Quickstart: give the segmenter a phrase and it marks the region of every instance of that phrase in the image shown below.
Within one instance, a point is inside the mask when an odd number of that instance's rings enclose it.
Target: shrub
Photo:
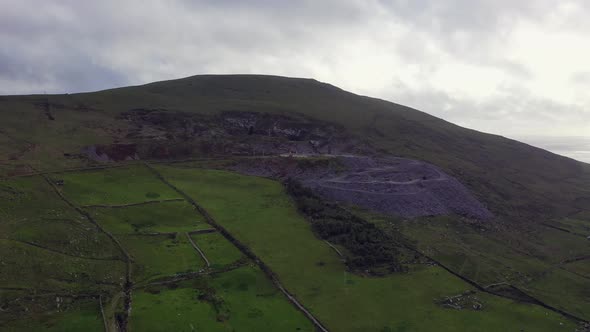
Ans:
[[[347,249],[346,265],[353,271],[375,274],[383,274],[383,271],[390,272],[399,272],[408,269],[399,262],[399,252],[394,240],[371,223],[343,209],[335,204],[331,204],[320,199],[309,189],[304,187],[298,182],[292,179],[287,179],[284,183],[287,191],[293,198],[298,208],[311,222],[313,231],[321,238],[340,245]]]

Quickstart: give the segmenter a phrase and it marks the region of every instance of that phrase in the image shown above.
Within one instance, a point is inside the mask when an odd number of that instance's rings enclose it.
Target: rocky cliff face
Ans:
[[[372,152],[371,148],[360,140],[353,137],[340,127],[301,116],[294,116],[238,111],[227,111],[212,116],[183,112],[155,109],[134,109],[121,114],[120,118],[128,123],[129,129],[125,139],[129,142],[125,145],[135,145],[136,149],[128,156],[110,154],[109,151],[120,151],[114,147],[100,146],[84,149],[89,157],[98,161],[114,160],[123,160],[133,158],[154,159],[172,159],[193,156],[261,156],[288,154],[304,154],[308,155],[329,154],[367,154]],[[94,153],[96,150],[105,151],[101,155]]]

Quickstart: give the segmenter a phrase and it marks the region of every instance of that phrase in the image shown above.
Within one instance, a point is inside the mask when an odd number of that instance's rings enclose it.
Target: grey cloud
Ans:
[[[407,37],[408,45],[399,45],[399,55],[407,61],[416,61],[420,56],[427,57],[416,43],[412,46],[410,42],[422,35],[441,44],[446,49],[466,59],[475,59],[490,66],[496,66],[504,60],[492,59],[487,61],[488,56],[477,56],[485,52],[487,36],[493,36],[501,17],[530,10],[533,6],[495,1],[477,1],[455,0],[442,2],[434,1],[371,1],[349,0],[306,1],[268,0],[236,1],[130,1],[126,2],[110,1],[84,2],[66,0],[58,2],[21,1],[0,6],[7,9],[0,14],[0,40],[5,45],[16,45],[11,54],[18,58],[24,56],[50,66],[64,65],[57,59],[76,49],[78,59],[82,61],[82,56],[93,57],[86,63],[96,63],[107,71],[120,71],[132,81],[147,77],[159,78],[159,75],[151,75],[145,71],[165,71],[166,63],[185,65],[176,58],[186,58],[189,51],[193,54],[189,69],[196,68],[195,73],[212,68],[235,67],[231,64],[219,64],[219,60],[243,59],[249,57],[279,60],[303,54],[318,58],[339,56],[328,51],[332,41],[356,37],[371,39],[379,31],[370,31],[374,22],[400,21],[413,28]],[[521,75],[525,72],[520,64],[500,64],[504,69]],[[77,85],[63,81],[63,89],[75,89]],[[456,36],[461,32],[469,36],[464,40]]]
[[[329,48],[330,39],[344,37],[368,20],[367,6],[358,1],[257,1],[249,2],[237,1],[183,1],[179,2],[147,1],[118,2],[114,1],[87,2],[67,1],[37,4],[32,1],[24,1],[4,12],[0,11],[0,42],[14,47],[4,57],[0,66],[13,68],[9,77],[6,69],[0,78],[5,81],[20,73],[19,80],[35,79],[39,84],[39,76],[51,76],[55,82],[51,92],[77,91],[90,85],[69,80],[73,75],[54,75],[52,68],[58,68],[65,73],[74,73],[85,67],[94,71],[89,77],[112,78],[115,85],[125,82],[141,83],[146,80],[171,78],[212,71],[226,72],[238,69],[241,73],[263,68],[267,63],[280,62],[304,55],[320,58],[323,49]],[[24,63],[19,58],[35,64],[36,77],[27,77]],[[0,86],[0,93],[12,91],[8,88]],[[102,82],[97,82],[93,87],[103,87]],[[97,75],[102,68],[104,75]]]
[[[388,99],[422,110],[434,115],[470,128],[475,128],[492,133],[498,133],[498,128],[502,128],[503,134],[515,137],[529,136],[539,132],[539,128],[550,125],[547,129],[568,127],[579,132],[583,131],[585,126],[590,120],[590,112],[580,106],[557,102],[551,99],[535,96],[528,90],[518,87],[507,87],[498,94],[482,99],[473,99],[455,96],[436,89],[414,90],[398,82],[394,87]],[[544,130],[543,133],[547,133],[551,130]]]
[[[483,66],[496,67],[506,71],[510,74],[528,77],[530,73],[524,64],[516,63],[503,58],[498,58],[496,49],[504,47],[519,21],[532,22],[537,22],[547,18],[554,13],[554,9],[557,3],[550,0],[530,0],[524,1],[502,0],[450,0],[442,1],[420,0],[416,1],[408,0],[396,0],[392,1],[380,1],[395,19],[413,28],[407,39],[415,38],[421,34],[426,36],[430,41],[435,43],[443,50],[467,63]]]
[[[114,87],[128,85],[129,81],[124,75],[119,72],[92,62],[88,57],[68,55],[59,61],[48,64],[34,64],[35,59],[29,62],[25,59],[7,59],[0,53],[0,60],[2,63],[0,66],[0,77],[4,79],[13,80],[17,82],[29,82],[33,89],[15,90],[10,86],[3,87],[0,91],[0,93],[11,94],[51,92],[92,91]],[[3,64],[8,64],[8,70]],[[22,83],[15,86],[21,87]],[[38,90],[41,86],[43,90]]]

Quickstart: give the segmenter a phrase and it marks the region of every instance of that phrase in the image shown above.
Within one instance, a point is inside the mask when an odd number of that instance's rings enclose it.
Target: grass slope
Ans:
[[[117,205],[138,203],[155,200],[176,199],[180,198],[177,194],[154,178],[144,166],[131,166],[129,167],[115,168],[96,171],[76,172],[52,175],[52,179],[56,180],[61,180],[64,182],[62,189],[65,195],[71,198],[77,205]]]
[[[181,232],[188,232],[200,229],[211,228],[204,221],[201,215],[195,214],[193,207],[183,201],[174,202],[170,202],[133,206],[121,208],[90,208],[88,209],[93,216],[100,221],[101,225],[114,234],[141,234],[158,233]]]
[[[132,309],[128,326],[131,330],[144,331],[175,330],[179,331],[206,330],[232,331],[236,329],[259,330],[312,331],[312,325],[274,286],[259,269],[252,266],[235,247],[218,233],[193,234],[192,239],[201,245],[213,264],[209,269],[199,254],[191,244],[188,237],[191,232],[210,228],[194,208],[158,179],[142,165],[104,170],[75,172],[51,175],[53,181],[64,181],[58,187],[70,201],[89,213],[97,223],[114,237],[131,257]],[[49,283],[54,279],[71,284],[70,293],[76,294],[97,283],[111,282],[112,288],[95,289],[97,295],[103,295],[106,319],[110,330],[114,329],[115,316],[123,313],[123,295],[120,291],[124,278],[124,261],[116,261],[120,270],[111,271],[107,266],[111,261],[97,260],[99,268],[83,274],[94,266],[81,265],[84,260],[66,256],[65,267],[55,271],[51,269],[53,261],[44,256],[20,252],[29,246],[10,240],[0,240],[0,247],[12,257],[4,262],[10,267],[9,279],[0,279],[0,284],[9,287],[29,287],[42,290],[54,285]],[[89,278],[103,278],[102,272],[108,276],[117,271],[117,283]],[[161,193],[165,199],[176,199],[176,201],[153,203],[153,193]],[[33,323],[22,327],[41,330],[53,328],[48,326],[37,327],[40,318]],[[46,182],[40,182],[50,189],[46,194],[64,204]],[[75,210],[65,204],[65,209]],[[26,250],[41,250],[35,247]],[[80,321],[85,318],[80,312]]]
[[[140,283],[167,276],[198,271],[205,266],[205,265],[198,253],[194,250],[188,241],[184,236],[172,236],[166,235],[152,236],[130,235],[132,236],[119,236],[120,240],[131,255],[134,262],[134,266],[132,278],[135,282]]]
[[[164,176],[199,202],[225,227],[237,238],[248,246],[277,273],[284,285],[329,328],[338,331],[453,331],[477,326],[479,331],[491,331],[528,329],[538,331],[573,330],[572,324],[562,317],[537,306],[523,304],[484,294],[479,294],[487,309],[481,311],[456,311],[443,308],[435,304],[435,299],[460,293],[471,287],[439,267],[417,267],[409,274],[397,274],[382,278],[365,278],[347,273],[343,264],[333,250],[313,235],[309,225],[297,212],[280,184],[269,180],[253,177],[248,177],[221,171],[195,170],[158,166]]]
[[[499,218],[480,230],[453,218],[380,226],[385,231],[401,231],[421,249],[458,272],[482,284],[506,281],[555,306],[587,318],[590,307],[587,260],[569,261],[588,255],[590,215],[590,166],[511,140],[462,128],[415,110],[380,100],[359,96],[313,80],[251,75],[201,76],[86,94],[0,97],[0,177],[33,172],[97,165],[80,156],[80,150],[87,145],[137,142],[130,134],[129,124],[119,118],[122,112],[140,108],[214,115],[227,110],[236,110],[305,116],[337,125],[376,148],[379,152],[420,159],[436,164],[465,183]],[[213,171],[195,171],[162,167],[167,176],[211,211],[217,219],[275,270],[286,286],[327,325],[337,330],[434,330],[484,326],[490,330],[572,330],[570,323],[540,308],[478,293],[485,306],[483,311],[455,311],[433,304],[436,298],[469,289],[468,285],[441,269],[413,267],[410,274],[371,279],[348,274],[334,251],[313,236],[308,225],[297,213],[276,182]],[[113,241],[76,210],[68,206],[40,176],[0,181],[0,288],[18,288],[39,295],[104,294],[109,318],[122,310],[120,289],[126,271],[122,256]],[[49,174],[66,197],[93,216],[134,254],[133,277],[145,282],[203,268],[199,255],[190,247],[184,233],[208,227],[187,202],[152,202],[182,198],[139,165],[92,171]],[[41,324],[40,315],[14,324],[22,329],[69,329],[79,323],[94,328],[95,304],[85,304],[57,314],[48,307],[42,310],[52,324]],[[226,241],[213,234],[194,234],[192,238],[212,260],[213,270],[227,268],[238,255]],[[0,323],[27,316],[18,311],[0,312]],[[126,205],[150,202],[150,204],[125,207],[91,207],[86,205]],[[233,306],[234,317],[249,316],[237,306]],[[23,301],[29,309],[37,299],[27,295]],[[291,307],[288,316],[295,322],[300,314]],[[138,298],[154,299],[155,294],[137,292]],[[2,291],[0,307],[12,298]],[[253,323],[259,329],[267,315]],[[149,237],[147,233],[179,233]],[[166,325],[161,315],[153,317]]]
[[[96,332],[100,332],[104,331],[103,321],[100,315],[98,303],[96,299],[92,300],[73,300],[65,298],[59,298],[65,302],[60,308],[56,307],[56,298],[53,296],[48,299],[37,298],[34,304],[22,304],[25,308],[29,309],[45,310],[41,312],[32,312],[27,310],[19,319],[6,322],[0,321],[0,330],[8,332],[35,332],[39,331],[56,332],[76,332],[81,331]]]
[[[314,331],[313,326],[301,313],[296,312],[280,292],[268,281],[260,270],[254,267],[248,266],[193,281],[180,283],[172,288],[162,287],[153,287],[149,290],[137,292],[134,300],[135,304],[130,328],[135,331]]]
[[[254,75],[207,75],[91,93],[43,96],[13,96],[0,98],[0,113],[2,117],[1,137],[15,147],[6,152],[6,174],[17,172],[28,164],[44,169],[51,169],[84,165],[85,161],[70,156],[78,153],[81,147],[93,144],[134,141],[126,136],[129,124],[118,119],[121,112],[139,108],[158,109],[206,114],[215,114],[228,110],[240,110],[286,114],[302,114],[320,120],[338,124],[384,152],[420,159],[436,164],[463,180],[495,213],[513,218],[526,218],[562,216],[588,209],[587,203],[590,198],[590,166],[508,139],[463,128],[410,108],[380,100],[356,95],[314,80]],[[49,119],[39,104],[49,102],[54,120]]]
[[[518,287],[535,297],[565,311],[586,319],[590,319],[590,295],[587,291],[590,287],[590,280],[582,275],[576,275],[576,264],[566,263],[571,259],[590,256],[590,243],[585,238],[544,226],[535,232],[516,235],[504,230],[487,229],[480,226],[467,224],[454,218],[438,217],[421,220],[403,221],[387,218],[373,218],[385,231],[398,230],[416,243],[418,248],[460,274],[484,286],[499,283],[508,283]],[[578,262],[582,266],[587,260]]]
[[[95,226],[64,202],[43,178],[36,176],[0,182],[0,271],[0,331],[103,331],[103,323],[98,307],[98,297],[103,294],[113,294],[119,291],[124,280],[125,266],[120,253],[107,236],[99,232]]]
[[[241,252],[228,241],[219,233],[206,233],[204,234],[195,234],[191,235],[193,240],[204,253],[210,262],[212,268],[221,268],[231,264],[245,257]]]
[[[120,253],[105,235],[98,232],[95,227],[56,195],[52,187],[41,177],[16,178],[8,181],[0,181],[0,237],[27,243],[66,254],[82,257],[103,258],[120,257]]]

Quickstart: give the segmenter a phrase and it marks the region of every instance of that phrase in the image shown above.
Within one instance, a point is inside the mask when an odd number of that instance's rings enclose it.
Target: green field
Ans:
[[[123,208],[89,208],[87,209],[100,223],[107,230],[114,234],[143,234],[158,233],[181,232],[188,232],[196,230],[210,228],[205,222],[202,216],[196,213],[191,205],[183,201],[177,201],[125,207]]]
[[[118,293],[124,281],[125,267],[120,251],[97,227],[62,200],[42,177],[36,176],[0,182],[0,254],[0,331],[100,331],[104,329],[98,306],[98,295]]]
[[[545,227],[526,235],[528,236],[537,256],[550,263],[556,264],[572,258],[590,255],[590,241],[584,237],[551,228]]]
[[[444,309],[435,303],[436,298],[458,294],[472,287],[438,267],[415,268],[408,274],[397,274],[381,278],[360,277],[346,272],[345,267],[334,251],[312,233],[309,224],[299,215],[279,183],[261,178],[243,176],[222,171],[187,169],[158,166],[163,175],[176,186],[187,193],[206,208],[216,220],[250,248],[275,271],[285,286],[329,328],[338,331],[453,331],[470,326],[477,326],[477,331],[492,331],[524,329],[538,331],[571,331],[574,325],[565,318],[537,306],[522,304],[486,294],[478,294],[485,307],[482,311]]]
[[[409,272],[381,277],[365,277],[350,273],[336,252],[312,233],[310,225],[298,212],[280,184],[270,180],[222,171],[166,166],[155,166],[164,177],[205,207],[222,226],[247,246],[275,272],[285,287],[329,329],[338,331],[452,331],[475,325],[482,331],[518,330],[551,331],[572,331],[574,323],[546,309],[479,292],[474,295],[482,310],[444,308],[436,302],[443,298],[460,294],[474,288],[440,267],[411,264]],[[241,327],[247,330],[312,330],[311,322],[295,309],[256,267],[231,267],[244,255],[218,232],[189,235],[210,260],[213,270],[231,269],[219,274],[194,276],[189,279],[160,285],[153,282],[205,271],[205,262],[188,241],[187,234],[193,231],[211,228],[194,208],[184,200],[119,207],[152,200],[145,193],[159,192],[167,199],[181,199],[179,195],[142,165],[98,171],[52,175],[53,180],[64,179],[64,185],[56,187],[92,216],[99,225],[114,235],[131,257],[133,311],[129,319],[129,328],[138,331],[179,330],[211,330],[230,331]],[[1,224],[8,237],[0,241],[5,273],[0,276],[0,287],[35,289],[73,294],[84,292],[112,298],[113,313],[121,311],[119,293],[124,280],[125,264],[120,252],[110,239],[88,220],[64,202],[40,176],[3,182],[2,193],[12,203],[3,205],[1,212],[7,221]],[[522,281],[520,270],[535,280],[520,283],[524,290],[553,305],[581,316],[590,310],[585,278],[559,269],[543,274],[553,262],[585,252],[585,242],[573,241],[573,235],[558,230],[531,234],[532,240],[527,244],[537,257],[518,254],[519,248],[500,246],[494,237],[484,237],[466,229],[460,232],[452,219],[442,219],[408,225],[393,224],[404,229],[404,233],[421,241],[420,247],[464,275],[485,284],[501,280]],[[89,305],[58,313],[43,312],[30,324],[20,320],[9,323],[17,330],[73,330],[82,325],[101,327],[102,321],[96,318],[99,313]],[[570,241],[567,245],[550,252],[544,244],[548,241]],[[568,298],[563,298],[559,280],[568,280]],[[487,254],[477,250],[475,244],[494,249]],[[373,220],[387,232],[388,221]],[[128,182],[123,181],[130,173],[134,174]],[[99,204],[118,207],[86,206]]]
[[[63,291],[67,294],[78,292],[98,292],[104,289],[116,288],[121,284],[124,273],[124,265],[121,261],[103,260],[97,260],[78,258],[56,253],[10,240],[0,240],[0,251],[2,255],[2,273],[0,273],[0,285],[4,288],[19,288]]]
[[[97,228],[59,198],[48,183],[42,177],[29,177],[0,182],[0,191],[3,198],[0,202],[0,247],[2,270],[0,274],[0,284],[1,288],[33,289],[57,292],[64,294],[109,292],[120,287],[124,273],[124,265],[120,253],[104,234],[98,232]]]
[[[96,227],[68,205],[56,195],[52,187],[42,178],[37,176],[4,181],[0,181],[0,234],[1,238],[6,238],[35,245],[66,254],[82,257],[105,258],[120,257],[120,253],[104,234],[97,231]]]
[[[162,184],[143,166],[131,166],[125,167],[83,172],[55,174],[51,176],[53,180],[63,180],[63,193],[79,205],[118,205],[138,203],[156,200],[175,199],[180,197],[170,189]]]
[[[62,303],[57,309],[55,296],[48,298],[37,298],[31,302],[19,301],[11,302],[16,306],[20,306],[19,310],[26,310],[26,312],[20,314],[19,319],[4,322],[0,321],[0,330],[8,332],[18,332],[22,331],[31,332],[43,331],[54,332],[76,332],[81,331],[96,332],[100,332],[104,331],[104,324],[99,309],[98,301],[95,299],[81,300],[77,300],[69,298],[59,298]]]
[[[500,282],[511,282],[535,275],[549,268],[550,264],[531,254],[527,254],[526,249],[532,250],[528,242],[520,241],[507,234],[500,236],[491,232],[475,228],[448,217],[439,217],[422,220],[394,221],[389,224],[382,223],[381,227],[386,231],[392,228],[398,229],[410,239],[416,242],[418,248],[432,257],[440,261],[453,270],[483,285],[487,285]],[[522,248],[524,244],[528,248]]]
[[[586,259],[586,260],[579,261],[570,263],[563,266],[564,268],[565,269],[569,271],[590,279],[590,259]]]
[[[256,267],[247,266],[231,271],[177,284],[172,287],[153,287],[148,290],[135,292],[134,310],[129,327],[134,331],[310,331],[314,331],[313,326],[301,313],[295,311],[286,299],[265,277]]]
[[[455,271],[475,281],[484,286],[495,283],[506,282],[516,286],[538,299],[579,317],[590,319],[590,294],[587,290],[590,286],[590,279],[584,276],[584,266],[589,262],[585,260],[575,263],[564,264],[570,258],[587,257],[590,253],[590,243],[582,237],[547,227],[517,237],[507,232],[490,230],[483,231],[449,218],[432,218],[420,221],[416,220],[405,222],[393,222],[389,228],[397,227],[411,239],[417,242],[419,248]],[[382,226],[387,232],[388,226]]]
[[[51,175],[52,180],[65,197],[90,215],[90,220],[66,203],[43,178],[34,177],[5,182],[2,193],[14,203],[3,205],[1,211],[8,222],[1,223],[10,238],[0,240],[4,268],[0,278],[1,289],[22,289],[36,292],[60,294],[93,294],[93,306],[74,307],[54,313],[50,307],[41,308],[32,321],[13,319],[23,315],[11,309],[5,319],[0,312],[0,321],[10,322],[10,329],[29,331],[75,331],[86,325],[89,331],[103,329],[103,322],[96,305],[98,296],[102,296],[108,329],[115,329],[115,315],[123,314],[123,284],[125,280],[125,259],[113,240],[118,241],[131,260],[132,309],[128,325],[131,330],[139,331],[186,330],[257,330],[312,331],[312,323],[300,313],[258,268],[251,265],[242,253],[219,233],[190,234],[195,231],[212,228],[197,211],[143,166],[134,166],[125,168]],[[212,262],[213,275],[209,274],[204,261],[189,241],[189,236],[199,245]],[[24,239],[43,241],[54,246],[47,249],[28,243]],[[161,192],[165,197],[150,197],[146,193]],[[29,306],[41,302],[32,298],[23,305]],[[152,199],[174,199],[178,200],[153,203]],[[0,303],[11,303],[9,297],[3,297]],[[77,231],[76,224],[87,232]],[[45,239],[43,233],[53,235]],[[68,247],[64,240],[72,241]],[[37,199],[41,204],[33,205]]]
[[[177,193],[142,165],[97,171],[73,172],[51,175],[52,180],[63,180],[65,184],[56,186],[66,197],[91,215],[90,221],[61,200],[52,187],[39,176],[3,182],[0,193],[11,203],[2,205],[0,212],[6,221],[0,225],[7,237],[0,240],[4,268],[0,278],[0,287],[50,291],[66,294],[90,293],[104,296],[109,327],[115,320],[111,315],[121,311],[120,292],[125,277],[125,264],[122,254],[112,240],[91,222],[96,222],[118,240],[131,257],[132,305],[129,328],[136,331],[251,330],[312,331],[312,325],[272,284],[257,267],[236,265],[247,262],[243,254],[218,232],[189,235],[209,259],[213,271],[230,270],[212,275],[202,274],[183,279],[188,273],[207,272],[204,261],[188,240],[187,235],[194,231],[212,228],[197,211]],[[439,299],[463,293],[474,288],[438,266],[410,265],[410,272],[379,277],[365,277],[350,273],[336,252],[312,233],[310,225],[298,212],[280,184],[270,180],[222,171],[156,165],[165,178],[206,208],[221,225],[247,246],[276,273],[283,285],[331,331],[456,331],[472,325],[482,331],[520,330],[545,331],[573,331],[573,322],[544,308],[478,292],[473,295],[483,310],[445,308],[438,303]],[[386,231],[390,228],[400,229],[422,249],[460,273],[483,284],[509,280],[542,300],[582,317],[590,310],[584,261],[563,265],[577,274],[551,268],[551,264],[586,252],[586,243],[574,235],[551,229],[541,233],[532,233],[524,248],[514,238],[502,238],[511,245],[505,246],[494,236],[484,236],[450,218],[404,224],[398,219],[368,218]],[[102,320],[94,301],[59,312],[40,311],[31,322],[10,319],[12,330],[74,331],[81,326],[102,329]],[[564,247],[545,243],[569,242]],[[563,290],[560,280],[567,280],[567,289]],[[525,248],[534,254],[524,255]],[[179,201],[150,202],[171,199]],[[481,247],[492,248],[487,253]],[[178,281],[165,281],[180,277]]]
[[[192,272],[196,272],[203,268],[205,265],[198,253],[192,247],[185,236],[153,235],[124,235],[126,236],[118,236],[123,245],[130,254],[134,263],[133,276],[133,280],[140,283],[167,276]]]
[[[556,225],[573,233],[583,237],[587,237],[590,236],[590,225],[588,220],[584,220],[580,219],[584,216],[580,216],[580,218],[567,218],[563,219],[558,222],[553,221]]]
[[[551,303],[555,307],[565,310],[578,316],[586,318],[590,317],[590,291],[588,279],[561,269],[554,268],[532,281],[523,285],[523,288],[533,294],[538,298],[547,303]]]
[[[191,235],[193,240],[205,254],[210,263],[212,268],[221,268],[236,262],[245,257],[243,254],[219,233],[207,233],[203,234],[195,234]]]

